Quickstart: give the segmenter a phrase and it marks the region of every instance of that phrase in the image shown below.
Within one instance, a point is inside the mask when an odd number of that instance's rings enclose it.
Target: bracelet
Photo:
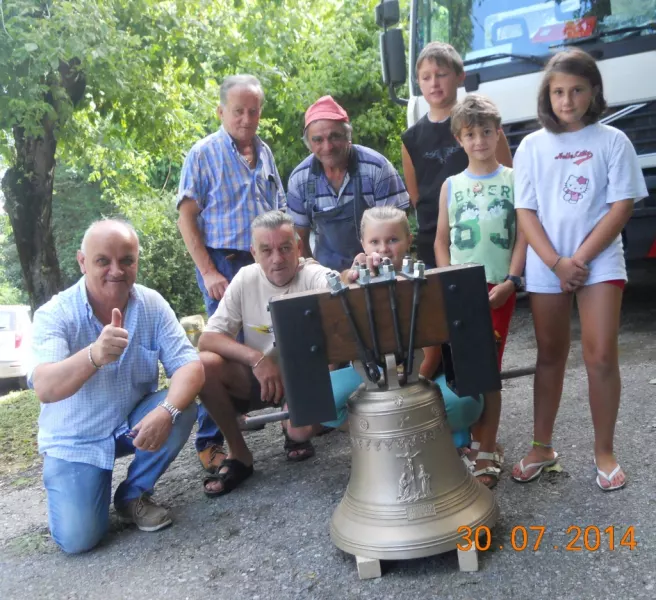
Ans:
[[[88,348],[88,358],[90,362],[96,370],[99,370],[101,367],[94,362],[91,351],[93,344],[90,344]]]
[[[554,264],[550,269],[554,273],[557,266],[562,258],[562,256],[558,256],[558,257]]]
[[[263,354],[263,355],[255,364],[251,366],[252,371],[253,370],[263,361],[266,356],[266,355]]]
[[[533,440],[532,442],[532,446],[535,447],[553,448],[553,446],[552,442],[544,443]]]
[[[166,411],[170,414],[173,426],[176,422],[181,413],[181,411],[177,408],[169,403],[167,400],[164,400],[157,405],[167,410]]]
[[[513,285],[516,292],[521,291],[523,287],[521,277],[509,274],[505,277],[504,282],[510,280]]]

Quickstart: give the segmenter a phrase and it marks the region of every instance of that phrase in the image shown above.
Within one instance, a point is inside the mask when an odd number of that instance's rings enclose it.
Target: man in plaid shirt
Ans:
[[[267,211],[286,208],[285,194],[270,148],[256,135],[265,95],[257,78],[249,75],[237,75],[224,79],[220,89],[220,104],[216,112],[223,123],[219,130],[196,143],[187,155],[182,169],[177,200],[179,214],[178,225],[187,248],[196,266],[196,278],[204,299],[208,318],[214,313],[229,283],[242,266],[253,263],[250,247],[250,224],[255,217]],[[204,469],[214,473],[226,457],[223,446],[224,438],[204,407],[200,405],[198,413],[198,429],[196,439],[196,449]]]

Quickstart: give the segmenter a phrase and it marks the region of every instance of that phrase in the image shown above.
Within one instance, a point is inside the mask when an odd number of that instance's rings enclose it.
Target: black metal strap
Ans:
[[[381,375],[372,352],[366,346],[353,316],[349,301],[346,295],[348,288],[344,288],[339,294],[343,308],[349,322],[354,339],[358,348],[358,352],[368,378],[375,384],[380,380]]]

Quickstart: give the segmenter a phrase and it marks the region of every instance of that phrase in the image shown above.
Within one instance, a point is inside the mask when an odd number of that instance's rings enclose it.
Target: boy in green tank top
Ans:
[[[500,369],[511,318],[515,307],[516,293],[520,288],[526,255],[526,242],[516,226],[512,169],[499,164],[495,156],[496,148],[502,134],[501,117],[495,105],[486,97],[471,93],[454,107],[451,117],[452,133],[469,158],[468,167],[462,173],[448,178],[443,184],[440,195],[435,253],[439,267],[468,263],[476,263],[484,266],[488,288],[492,321],[498,345],[498,360]],[[488,487],[493,487],[499,479],[502,457],[498,451],[496,441],[501,409],[501,392],[494,392],[485,395],[485,408],[478,423],[472,427],[472,442],[469,457],[475,475]]]

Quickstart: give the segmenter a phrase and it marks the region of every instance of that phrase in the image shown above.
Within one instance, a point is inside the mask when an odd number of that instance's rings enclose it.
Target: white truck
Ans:
[[[452,44],[464,59],[466,74],[464,85],[459,91],[459,97],[474,90],[491,98],[500,109],[504,129],[513,153],[524,136],[540,128],[537,118],[537,93],[544,64],[554,52],[575,45],[595,56],[603,77],[605,94],[609,108],[602,121],[624,131],[635,145],[651,196],[637,204],[634,213],[623,234],[626,259],[656,258],[656,0],[414,0],[410,0],[408,62],[406,56],[403,30],[393,27],[400,22],[399,1],[382,0],[376,8],[376,21],[382,29],[380,44],[383,79],[394,101],[407,107],[408,127],[414,123],[429,110],[417,84],[414,72],[415,61],[424,46],[431,41],[443,41]],[[394,87],[406,83],[409,71],[409,100],[398,98]]]

